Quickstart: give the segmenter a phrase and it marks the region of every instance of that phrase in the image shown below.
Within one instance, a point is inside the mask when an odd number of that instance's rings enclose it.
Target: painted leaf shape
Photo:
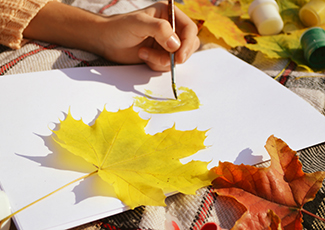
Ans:
[[[209,0],[183,0],[184,4],[177,4],[177,7],[181,9],[188,16],[193,19],[198,20],[204,20],[204,25],[217,39],[222,38],[229,46],[234,47],[239,46],[243,46],[247,43],[244,38],[244,34],[231,19],[230,17],[241,14],[237,12],[240,11],[240,7],[233,3],[226,1],[222,2],[219,6],[213,6]]]
[[[60,121],[60,125],[58,130],[54,131],[52,136],[55,141],[70,152],[81,157],[95,166],[98,170],[98,175],[105,181],[113,186],[116,194],[119,199],[131,208],[134,208],[141,205],[165,205],[164,201],[165,197],[164,193],[178,191],[187,194],[194,194],[197,189],[211,183],[211,178],[208,177],[207,162],[192,161],[184,165],[178,160],[180,159],[189,156],[206,147],[203,145],[206,135],[206,131],[200,131],[196,129],[188,131],[180,131],[172,127],[154,135],[146,134],[145,127],[149,120],[143,120],[131,107],[117,112],[109,112],[105,109],[100,113],[94,124],[90,126],[86,124],[81,120],[75,120],[69,112],[65,120]]]
[[[295,151],[291,150],[286,143],[279,139],[273,136],[269,137],[265,146],[271,158],[271,165],[266,168],[257,168],[253,166],[245,165],[235,165],[227,162],[218,164],[219,166],[211,169],[211,171],[221,176],[217,177],[212,183],[218,195],[233,197],[248,209],[235,224],[232,229],[277,229],[281,223],[281,229],[293,229],[297,230],[302,229],[302,216],[301,212],[303,205],[307,202],[312,200],[322,185],[322,182],[325,176],[325,172],[305,173],[302,170],[302,165],[298,158]]]

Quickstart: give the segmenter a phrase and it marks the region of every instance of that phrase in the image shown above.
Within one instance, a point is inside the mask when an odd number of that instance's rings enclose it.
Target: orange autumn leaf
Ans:
[[[186,15],[195,20],[204,20],[204,25],[217,39],[222,38],[230,47],[243,46],[246,44],[244,37],[245,34],[241,31],[231,18],[239,16],[241,13],[241,9],[239,5],[234,3],[230,1],[226,1],[222,2],[219,6],[213,6],[209,0],[184,0],[184,4],[177,4],[177,7],[181,9]]]
[[[234,198],[245,206],[247,210],[235,224],[232,229],[280,229],[286,230],[293,229],[297,230],[302,229],[302,217],[303,205],[307,202],[313,200],[316,194],[322,185],[322,182],[325,177],[325,172],[305,173],[302,170],[302,165],[298,158],[295,151],[291,150],[286,143],[279,139],[272,136],[267,141],[266,148],[271,158],[271,165],[266,168],[257,168],[253,166],[245,165],[236,165],[227,162],[218,164],[220,165],[211,169],[212,172],[221,175],[212,182],[217,194],[223,196],[229,196]]]

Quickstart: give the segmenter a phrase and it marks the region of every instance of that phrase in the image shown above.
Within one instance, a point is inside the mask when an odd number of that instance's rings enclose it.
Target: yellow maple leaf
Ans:
[[[207,44],[211,44],[212,43],[222,47],[226,49],[226,50],[230,50],[232,48],[227,44],[226,44],[224,40],[222,38],[218,38],[218,40],[204,25],[200,31],[199,30],[198,36],[200,40],[201,43],[205,45]]]
[[[254,25],[250,20],[248,14],[249,7],[253,0],[241,0],[237,1],[227,0],[223,1],[217,6],[212,5],[209,0],[184,0],[184,4],[176,5],[191,18],[197,20],[204,20],[204,27],[213,34],[215,38],[205,31],[200,37],[202,44],[211,42],[218,44],[223,41],[231,47],[241,46],[245,46],[251,50],[260,51],[270,58],[289,58],[294,61],[297,65],[303,67],[309,71],[313,71],[309,66],[303,55],[303,51],[300,44],[300,36],[306,29],[299,19],[299,9],[309,0],[299,0],[277,1],[281,17],[284,23],[283,33],[278,35],[266,36],[259,36]],[[249,34],[255,36],[256,44],[246,44],[244,36]],[[228,49],[230,48],[222,45]],[[323,24],[322,28],[325,28]]]
[[[239,6],[232,2],[228,1],[224,1],[218,6],[213,6],[209,0],[184,0],[184,4],[176,4],[180,9],[191,18],[197,20],[204,20],[204,25],[217,39],[222,38],[229,46],[234,47],[239,46],[243,46],[247,43],[244,38],[244,33],[241,31],[230,17],[234,17],[240,15],[241,10]]]
[[[300,42],[300,38],[302,34],[307,30],[303,29],[301,30],[297,30],[292,32],[288,34],[282,34],[270,36],[260,36],[253,38],[258,42],[255,44],[247,44],[246,47],[252,50],[259,51],[266,55],[270,58],[289,58],[293,61],[299,66],[303,67],[309,71],[313,71],[308,65],[308,63],[304,57],[304,54]],[[325,29],[325,24],[318,27]]]
[[[308,65],[304,58],[303,54],[303,50],[301,49],[300,42],[300,37],[304,30],[298,30],[300,31],[295,31],[289,34],[283,34],[268,36],[260,36],[253,38],[258,42],[255,44],[247,44],[246,47],[252,50],[259,51],[266,55],[270,58],[290,58],[294,61],[299,65],[303,66]]]
[[[254,44],[246,44],[246,47],[252,50],[259,51],[266,55],[267,57],[272,58],[288,58],[295,62],[299,66],[304,68],[309,71],[314,71],[308,66],[308,62],[305,60],[303,51],[300,42],[300,38],[303,33],[307,28],[302,24],[299,18],[299,11],[301,7],[309,1],[307,0],[289,0],[287,1],[277,1],[279,7],[279,11],[282,19],[284,23],[283,31],[281,34],[269,36],[258,36],[258,35],[254,38],[257,42]],[[240,0],[243,9],[248,9],[250,3],[251,5],[252,0]],[[325,28],[325,24],[319,27]]]
[[[243,17],[247,18],[245,17],[249,18],[248,11],[250,4],[255,0],[241,0],[239,1],[241,6],[241,7],[243,11],[244,12],[245,12],[243,16]]]
[[[194,194],[198,188],[209,185],[212,181],[208,174],[207,166],[208,162],[192,161],[184,165],[178,160],[191,155],[200,150],[205,148],[204,142],[206,135],[206,131],[200,131],[196,129],[188,131],[180,131],[172,127],[154,135],[146,134],[144,129],[149,120],[142,120],[131,106],[130,108],[116,112],[108,112],[105,108],[100,114],[92,126],[87,125],[81,120],[75,120],[69,112],[65,120],[60,122],[60,129],[54,132],[53,139],[70,152],[83,158],[98,169],[98,175],[105,181],[113,185],[116,194],[119,199],[131,208],[134,208],[141,205],[164,205],[165,192],[173,192],[178,191],[187,194]]]
[[[279,7],[279,11],[284,24],[283,31],[285,33],[286,33],[297,30],[304,29],[305,27],[300,20],[299,15],[299,11],[302,6],[308,2],[309,1],[303,0],[289,0],[285,1],[277,1]]]

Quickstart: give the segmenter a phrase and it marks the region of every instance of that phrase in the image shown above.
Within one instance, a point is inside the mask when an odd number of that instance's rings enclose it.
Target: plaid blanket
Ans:
[[[200,229],[205,223],[213,221],[219,224],[222,228],[230,229],[245,210],[241,205],[231,198],[218,197],[209,186],[197,191],[197,195],[176,194],[166,199],[167,207],[140,207],[78,227],[73,229],[153,229],[157,230],[165,229],[164,224],[167,215],[176,219],[183,229]],[[117,65],[93,54],[84,51],[72,49],[38,41],[30,41],[17,51],[0,45],[0,75],[7,75],[56,69],[87,66],[100,66]],[[320,112],[325,115],[325,73],[309,73],[299,70],[295,64],[287,59],[268,59],[261,53],[249,50],[243,47],[239,47],[230,51],[236,56],[258,68],[306,100]],[[122,13],[138,9],[151,4],[157,0],[64,0],[65,3],[80,7],[96,13],[111,14]],[[298,152],[305,172],[313,172],[325,169],[325,143]],[[308,203],[303,208],[325,219],[325,189],[324,184],[314,200]],[[303,215],[303,224],[305,229],[325,229],[325,223],[317,220],[312,217]],[[214,44],[202,44],[201,49],[210,48]],[[262,167],[268,166],[269,162],[264,162],[257,166]],[[282,119],[291,119],[284,115]]]

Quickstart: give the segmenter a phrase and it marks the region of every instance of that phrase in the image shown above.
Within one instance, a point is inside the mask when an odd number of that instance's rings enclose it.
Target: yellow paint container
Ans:
[[[280,33],[283,28],[283,21],[279,13],[279,8],[275,0],[256,0],[251,3],[248,10],[248,13],[251,19],[257,28],[259,34],[264,35],[274,35]]]
[[[304,25],[308,27],[315,26],[325,23],[325,0],[312,0],[306,4],[300,9],[299,14],[300,19]]]

